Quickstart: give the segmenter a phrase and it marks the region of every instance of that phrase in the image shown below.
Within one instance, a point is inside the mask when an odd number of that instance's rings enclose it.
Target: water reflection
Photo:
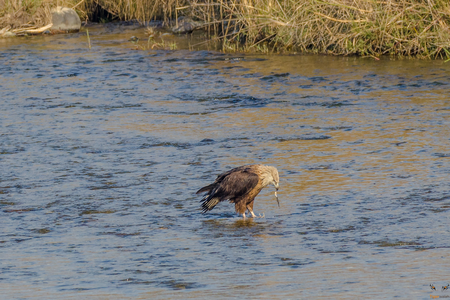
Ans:
[[[127,39],[141,29],[129,27],[122,33],[92,30],[93,51],[87,51],[83,34],[40,38],[1,40],[0,89],[0,207],[4,225],[0,240],[0,286],[6,298],[172,298],[244,297],[277,299],[300,298],[328,299],[371,298],[429,298],[429,284],[444,281],[448,240],[450,198],[448,175],[450,170],[448,74],[442,62],[309,56],[243,56],[206,51],[132,51]],[[246,163],[265,163],[276,166],[280,172],[280,209],[269,189],[263,190],[256,199],[254,211],[266,217],[244,220],[235,215],[233,204],[223,203],[207,214],[201,215],[195,191],[222,171]]]

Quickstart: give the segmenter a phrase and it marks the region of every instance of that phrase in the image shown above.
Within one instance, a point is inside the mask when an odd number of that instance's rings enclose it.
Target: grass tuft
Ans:
[[[0,0],[0,29],[9,26],[16,28],[29,25],[42,26],[50,23],[50,9],[58,5],[74,7],[82,20],[95,20],[99,10],[107,13],[109,18],[126,21],[137,20],[142,23],[155,19],[163,20],[167,22],[183,15],[200,20],[211,38],[223,41],[223,51],[236,51],[275,52],[292,51],[338,55],[356,55],[376,57],[386,54],[409,57],[450,59],[450,1],[446,0],[164,0],[4,0]]]
[[[221,33],[225,41],[224,48],[243,51],[296,51],[340,55],[357,55],[377,57],[386,54],[401,56],[415,56],[421,58],[450,58],[450,1],[444,0],[387,0],[383,1],[373,0],[268,0],[226,1],[218,0],[215,17],[209,24],[222,24]],[[198,18],[205,16],[204,12],[196,14]],[[228,44],[236,42],[234,47]],[[203,17],[204,22],[209,21]]]

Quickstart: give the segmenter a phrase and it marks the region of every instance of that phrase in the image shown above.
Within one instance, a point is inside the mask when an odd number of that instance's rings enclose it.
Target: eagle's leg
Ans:
[[[251,214],[253,218],[256,218],[257,217],[254,213],[250,205],[247,205],[247,208]]]
[[[261,214],[258,216],[255,215],[252,209],[253,207],[253,203],[255,202],[251,202],[251,203],[247,205],[247,208],[248,210],[251,214],[253,218],[259,217],[261,218],[265,218],[265,214],[261,215]]]

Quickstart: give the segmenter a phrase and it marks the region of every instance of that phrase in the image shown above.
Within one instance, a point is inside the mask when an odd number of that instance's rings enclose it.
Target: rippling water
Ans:
[[[142,28],[124,33],[92,30],[90,52],[82,34],[21,39],[0,39],[0,213],[2,224],[0,239],[0,288],[5,299],[22,298],[63,299],[160,299],[167,298],[336,299],[381,298],[429,299],[431,295],[450,295],[440,288],[448,283],[450,184],[450,85],[448,64],[441,61],[397,60],[318,56],[263,56],[226,54],[205,50],[193,51],[133,50],[128,36],[142,34]],[[202,216],[196,191],[229,168],[248,163],[266,163],[277,167],[281,178],[279,195],[282,208],[278,208],[271,188],[265,189],[256,199],[254,211],[267,217],[243,221],[228,202]],[[192,43],[184,38],[172,38],[182,45]]]

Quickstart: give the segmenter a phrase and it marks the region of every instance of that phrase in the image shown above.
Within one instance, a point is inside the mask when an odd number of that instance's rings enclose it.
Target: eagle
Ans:
[[[235,204],[235,209],[237,213],[242,215],[245,220],[245,211],[249,211],[254,219],[256,216],[253,211],[254,199],[259,194],[262,189],[272,183],[276,189],[275,196],[279,207],[280,206],[277,194],[279,187],[279,175],[276,167],[259,164],[252,165],[246,165],[234,168],[219,175],[214,182],[198,190],[197,194],[207,192],[201,201],[202,213],[210,211],[220,202],[227,200]]]

